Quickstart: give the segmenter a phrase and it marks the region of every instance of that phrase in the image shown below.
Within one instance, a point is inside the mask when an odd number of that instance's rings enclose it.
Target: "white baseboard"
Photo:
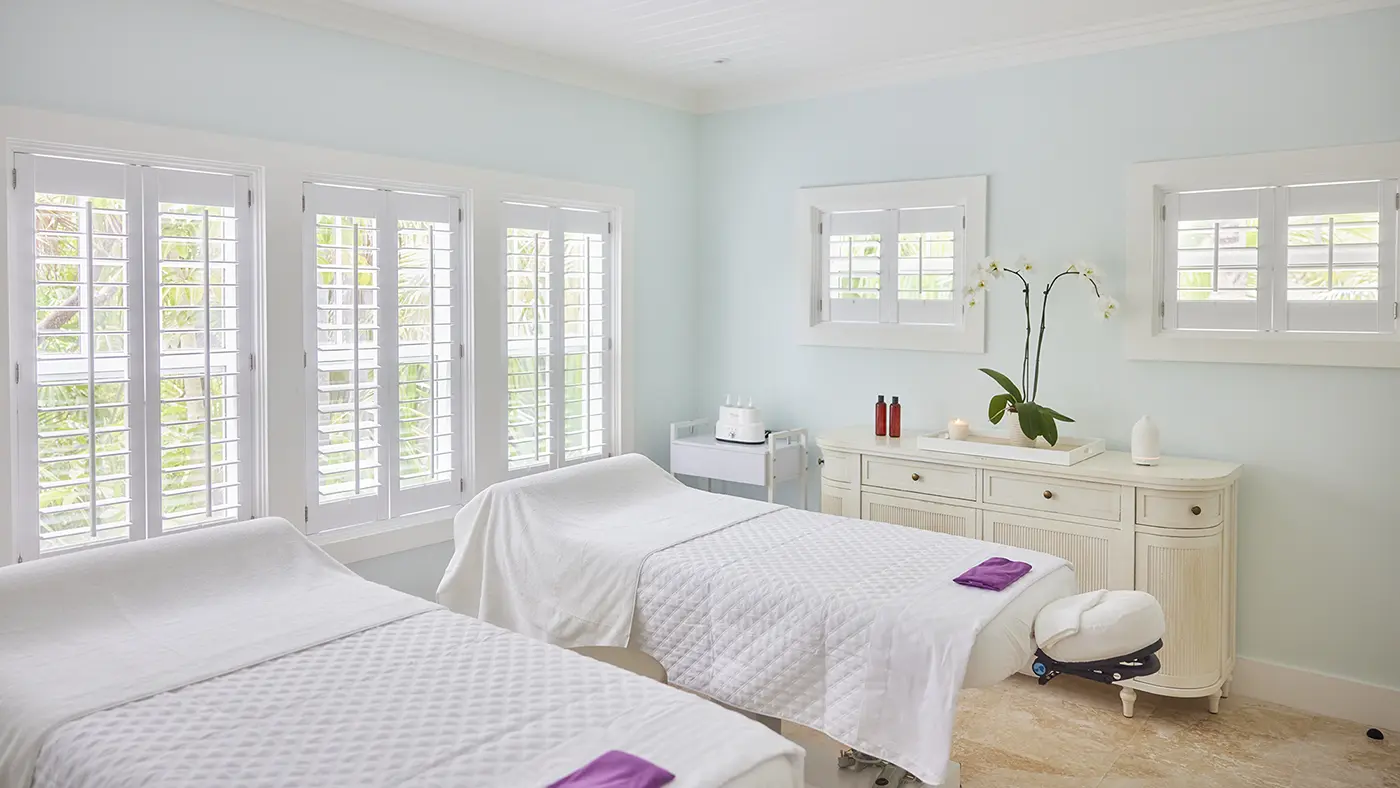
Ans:
[[[1323,715],[1396,731],[1400,730],[1400,689],[1377,685],[1252,659],[1238,659],[1230,692]]]

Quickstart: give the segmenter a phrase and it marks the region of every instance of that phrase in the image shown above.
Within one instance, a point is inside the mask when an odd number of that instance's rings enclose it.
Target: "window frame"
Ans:
[[[327,535],[350,529],[382,527],[397,522],[416,522],[451,510],[466,500],[472,450],[473,359],[469,335],[474,319],[469,255],[475,239],[469,193],[450,187],[341,175],[307,175],[301,184],[304,201],[300,220],[302,231],[303,325],[306,449],[306,504],[303,514],[303,529],[310,535]],[[379,286],[381,321],[386,310],[387,298],[397,299],[397,259],[393,260],[393,277],[388,272],[384,232],[390,228],[397,239],[399,217],[390,194],[421,195],[446,200],[457,215],[448,217],[455,239],[452,248],[452,342],[458,350],[453,354],[452,433],[453,476],[448,494],[431,496],[430,506],[409,509],[400,505],[400,500],[424,500],[423,490],[415,489],[395,491],[398,481],[398,439],[381,446],[381,492],[370,499],[320,502],[317,448],[317,361],[316,202],[311,193],[319,188],[360,190],[379,203],[377,218],[387,223],[376,228],[381,279]],[[398,386],[383,381],[379,386],[380,429],[396,436],[399,423],[397,414],[390,422],[382,419],[398,410]],[[385,342],[387,327],[381,322],[380,372],[398,367],[397,321],[395,317],[393,342]],[[326,509],[345,511],[350,516],[339,516]]]
[[[1126,352],[1129,359],[1146,360],[1400,368],[1400,322],[1393,322],[1390,332],[1353,334],[1274,330],[1208,331],[1172,329],[1167,311],[1175,299],[1167,294],[1169,223],[1168,195],[1187,192],[1365,181],[1394,181],[1400,174],[1400,143],[1378,144],[1143,163],[1131,166],[1127,185],[1127,240],[1128,282]],[[1272,298],[1276,304],[1287,298],[1277,283],[1265,294],[1264,281],[1276,279],[1275,265],[1267,265],[1261,249],[1259,301]],[[1381,321],[1400,315],[1400,296],[1387,305],[1383,294],[1379,305]],[[1400,272],[1399,252],[1381,261],[1394,284]],[[1381,205],[1383,221],[1390,210],[1383,196]],[[1398,203],[1392,218],[1400,213]]]
[[[25,433],[23,419],[36,405],[34,395],[37,358],[32,330],[16,330],[15,320],[33,320],[24,310],[33,304],[14,283],[33,283],[32,249],[20,248],[21,239],[32,238],[32,232],[14,232],[22,220],[31,223],[32,196],[24,198],[19,156],[54,157],[104,162],[127,168],[135,176],[140,206],[128,209],[128,247],[137,246],[140,256],[128,252],[127,266],[144,265],[148,261],[145,243],[152,231],[159,237],[159,194],[155,169],[186,170],[235,178],[238,217],[244,224],[237,241],[241,277],[238,281],[240,334],[236,374],[246,390],[239,395],[240,416],[240,490],[241,500],[238,517],[182,527],[168,533],[202,529],[264,515],[267,500],[264,363],[264,322],[265,232],[263,210],[266,189],[263,168],[234,162],[67,143],[17,136],[6,139],[5,162],[15,169],[7,189],[0,233],[7,259],[2,271],[8,294],[0,320],[6,333],[10,361],[9,406],[5,411],[11,446],[3,454],[11,463],[10,529],[0,528],[0,544],[10,545],[16,563],[162,536],[166,533],[148,505],[153,491],[159,501],[161,468],[147,466],[153,455],[148,433],[161,427],[147,417],[152,404],[136,402],[137,390],[129,389],[134,424],[143,433],[131,443],[130,456],[143,465],[144,483],[139,507],[133,485],[133,523],[126,540],[96,542],[39,552],[38,541],[17,525],[22,522],[39,523],[27,493],[27,467],[35,467],[38,459],[19,446],[17,438]],[[143,276],[141,291],[130,296],[141,312],[141,331],[128,327],[132,364],[131,385],[159,380],[158,331],[148,331],[145,322],[151,307],[145,302],[161,286],[156,278]],[[247,203],[241,202],[241,191],[247,190]],[[0,567],[8,556],[0,553]],[[155,213],[145,210],[153,202]],[[146,190],[157,189],[151,198]],[[138,509],[143,522],[136,522]]]
[[[805,188],[798,190],[795,246],[798,251],[798,342],[804,345],[834,346],[975,353],[984,353],[986,311],[981,304],[967,308],[958,289],[968,281],[973,270],[986,257],[987,176],[962,177]],[[960,319],[952,325],[890,322],[837,322],[827,319],[822,304],[829,298],[826,266],[828,229],[824,225],[824,215],[834,212],[891,211],[954,206],[962,208],[964,221],[955,266],[955,290],[952,301]],[[888,321],[897,313],[898,289],[897,280],[888,288],[881,288],[879,313]],[[896,272],[898,224],[893,224],[896,235]]]

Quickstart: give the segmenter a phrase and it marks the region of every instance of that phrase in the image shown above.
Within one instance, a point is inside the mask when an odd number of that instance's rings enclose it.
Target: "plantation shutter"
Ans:
[[[507,384],[507,467],[512,473],[554,468],[608,455],[610,442],[610,288],[611,230],[608,214],[598,211],[508,202],[502,206],[505,228]]]
[[[826,321],[869,323],[882,322],[883,287],[890,284],[884,270],[888,236],[892,226],[892,212],[887,211],[828,212],[822,216],[823,280],[825,287],[822,316]]]
[[[1167,194],[1165,204],[1164,326],[1169,329],[1202,330],[1268,331],[1270,323],[1270,302],[1271,272],[1265,262],[1271,250],[1270,238],[1274,223],[1272,189],[1243,189],[1239,190]]]
[[[16,199],[26,202],[15,227],[17,256],[11,280],[16,291],[17,324],[28,320],[30,340],[17,344],[17,358],[25,376],[17,388],[16,462],[22,479],[16,488],[18,524],[38,526],[18,528],[20,558],[27,561],[56,550],[146,537],[143,455],[145,438],[139,401],[143,364],[139,327],[141,308],[141,173],[139,167],[16,153]]]
[[[145,391],[146,419],[153,432],[147,447],[148,486],[153,533],[251,516],[249,461],[252,455],[250,424],[252,397],[251,360],[252,293],[249,287],[253,250],[247,177],[153,168],[144,170],[145,233],[144,300],[147,314]]]
[[[1280,247],[1286,250],[1282,287],[1276,289],[1275,304],[1281,331],[1388,333],[1395,331],[1396,180],[1282,187],[1278,192]]]
[[[956,325],[961,318],[961,300],[958,296],[962,283],[958,281],[963,245],[964,208],[958,206],[898,210],[898,256],[897,269],[898,323]]]
[[[458,198],[307,183],[306,232],[315,303],[308,367],[315,393],[312,408],[315,518],[308,515],[312,531],[385,519],[441,507],[460,500],[462,461],[460,457],[463,299],[460,291],[461,227]]]

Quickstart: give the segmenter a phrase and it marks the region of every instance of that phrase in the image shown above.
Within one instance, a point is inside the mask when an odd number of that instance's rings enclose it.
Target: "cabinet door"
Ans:
[[[1140,533],[1136,537],[1137,588],[1153,595],[1164,609],[1167,627],[1163,649],[1158,653],[1162,663],[1162,672],[1137,680],[1145,684],[1184,689],[1209,687],[1221,679],[1223,666],[1225,579],[1223,572],[1223,529],[1217,529],[1213,535],[1190,537],[1164,536]]]
[[[821,485],[821,513],[830,514],[854,518],[860,518],[861,514],[857,492],[848,485],[833,483],[824,479]]]
[[[862,519],[885,522],[925,530],[978,539],[977,513],[975,509],[916,499],[867,492],[862,495]]]
[[[1048,553],[1072,562],[1080,592],[1109,588],[1130,588],[1132,584],[1132,559],[1130,543],[1120,529],[991,511],[983,511],[983,538],[992,542]],[[1121,544],[1120,555],[1115,555],[1115,543]]]

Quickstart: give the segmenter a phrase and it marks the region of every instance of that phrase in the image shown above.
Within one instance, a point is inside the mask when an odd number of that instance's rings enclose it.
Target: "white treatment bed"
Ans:
[[[439,590],[439,599],[451,607],[544,640],[567,645],[628,643],[654,656],[667,668],[672,683],[749,712],[814,727],[848,746],[900,765],[933,785],[957,769],[948,760],[958,690],[998,682],[1027,666],[1036,650],[1033,623],[1044,609],[1077,598],[1073,568],[1055,556],[897,526],[812,513],[689,490],[649,461],[632,454],[509,482],[485,492],[459,513],[456,526],[457,551]],[[1002,593],[966,588],[951,579],[993,555],[1031,563],[1031,572]],[[1071,609],[1065,635],[1078,623]]]
[[[8,788],[113,788],[164,786],[187,788],[546,786],[612,749],[633,753],[678,775],[672,785],[738,788],[801,788],[802,751],[762,726],[686,693],[359,579],[309,543],[284,520],[267,520],[226,526],[0,570],[0,786]]]

